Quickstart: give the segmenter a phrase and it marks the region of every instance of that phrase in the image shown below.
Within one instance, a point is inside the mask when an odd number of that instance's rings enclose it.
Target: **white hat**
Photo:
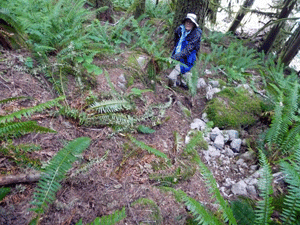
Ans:
[[[198,23],[196,22],[197,20],[197,16],[193,13],[188,13],[184,20],[183,21],[187,20],[188,19],[192,21],[196,26],[197,27],[199,27]]]

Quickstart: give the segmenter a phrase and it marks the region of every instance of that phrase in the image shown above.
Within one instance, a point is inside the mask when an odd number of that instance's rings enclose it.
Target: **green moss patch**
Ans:
[[[256,121],[261,113],[261,101],[258,97],[250,95],[248,91],[243,88],[226,88],[220,92],[208,103],[206,111],[209,120],[213,121],[215,126],[222,128],[236,128],[245,127],[249,125],[253,125]]]

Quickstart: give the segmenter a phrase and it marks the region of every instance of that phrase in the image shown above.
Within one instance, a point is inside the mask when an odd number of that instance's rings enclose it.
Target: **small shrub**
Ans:
[[[250,96],[250,95],[246,90],[242,89],[227,88],[218,93],[217,97],[210,101],[208,104],[206,112],[207,112],[209,120],[213,121],[215,126],[223,128],[236,128],[248,126],[254,124],[258,117],[261,112],[261,100],[254,96]]]

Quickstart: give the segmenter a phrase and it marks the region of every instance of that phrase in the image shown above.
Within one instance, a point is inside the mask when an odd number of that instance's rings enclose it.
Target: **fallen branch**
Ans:
[[[31,173],[33,174],[28,174],[14,175],[4,176],[0,177],[0,186],[3,186],[11,184],[20,183],[28,182],[29,183],[38,181],[41,175],[41,173]]]

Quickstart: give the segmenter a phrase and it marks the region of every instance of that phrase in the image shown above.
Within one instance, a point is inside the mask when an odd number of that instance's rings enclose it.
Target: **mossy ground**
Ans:
[[[208,103],[206,111],[208,115],[209,120],[213,121],[215,126],[222,128],[228,128],[237,129],[242,127],[246,127],[255,123],[259,117],[262,111],[261,106],[261,100],[257,97],[253,95],[250,95],[248,91],[242,88],[234,88],[230,87],[224,89],[217,94],[216,98],[213,99]]]

